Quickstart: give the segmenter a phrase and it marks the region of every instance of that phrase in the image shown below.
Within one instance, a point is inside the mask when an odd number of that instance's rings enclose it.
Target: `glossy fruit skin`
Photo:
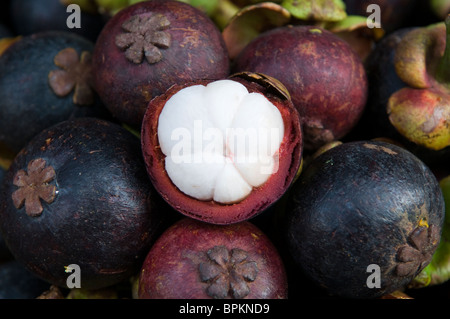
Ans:
[[[62,121],[73,118],[89,116],[106,118],[110,116],[97,96],[92,105],[78,105],[73,102],[73,92],[63,97],[59,97],[54,93],[49,85],[49,72],[60,69],[55,64],[54,58],[60,52],[69,47],[75,49],[79,55],[84,51],[92,53],[94,47],[92,42],[78,35],[62,31],[49,31],[23,37],[7,49],[0,57],[0,99],[2,103],[0,110],[0,142],[7,146],[11,151],[18,152],[30,139],[43,130]]]
[[[427,166],[409,151],[391,144],[380,142],[359,141],[346,143],[329,150],[317,158],[307,167],[293,187],[285,221],[286,242],[297,269],[305,274],[329,295],[347,298],[375,298],[405,287],[431,259],[431,254],[436,247],[441,232],[444,218],[444,201],[438,182]],[[423,263],[415,264],[412,273],[400,275],[399,270],[406,265],[401,258],[401,249],[411,249],[413,236],[418,230],[426,232],[433,230],[435,237],[429,251],[420,258],[424,258]],[[369,288],[367,282],[372,273],[367,270],[370,265],[379,265],[382,286]]]
[[[118,120],[139,129],[147,106],[151,99],[165,92],[170,86],[200,79],[219,79],[229,75],[229,59],[225,44],[220,32],[208,16],[199,10],[187,4],[177,1],[157,1],[141,2],[123,9],[107,22],[96,43],[93,59],[95,70],[95,86],[104,103]],[[122,24],[133,16],[147,16],[151,14],[162,14],[169,20],[170,25],[166,31],[171,37],[170,44],[167,49],[161,49],[163,56],[162,60],[153,64],[148,64],[145,60],[139,64],[135,64],[127,59],[123,51],[115,43],[116,36],[123,33]]]
[[[341,139],[355,126],[363,112],[367,97],[367,82],[365,70],[361,60],[346,42],[330,32],[313,26],[285,26],[270,30],[260,35],[247,45],[233,62],[232,72],[248,71],[266,74],[277,79],[285,85],[291,96],[293,104],[298,110],[302,119],[302,124],[305,137],[305,149],[314,150],[332,140]]]
[[[157,137],[158,117],[168,99],[182,88],[193,85],[206,85],[213,81],[197,81],[181,85],[175,85],[166,92],[151,101],[145,114],[142,126],[141,136],[142,150],[148,174],[155,188],[166,202],[176,210],[185,216],[209,223],[224,225],[239,222],[250,219],[260,214],[273,205],[285,192],[290,186],[300,166],[303,152],[303,138],[299,115],[289,99],[282,98],[277,94],[261,85],[238,77],[231,77],[247,87],[248,91],[262,93],[281,111],[285,128],[285,135],[280,147],[279,166],[277,173],[273,174],[264,185],[254,189],[248,197],[236,204],[226,205],[212,201],[200,201],[183,193],[173,184],[165,170],[164,155],[161,151]]]
[[[200,264],[205,261],[205,254],[213,247],[221,246],[231,251],[235,249],[241,249],[247,252],[247,261],[255,262],[258,269],[255,280],[246,282],[251,292],[244,297],[248,299],[287,299],[287,279],[283,263],[275,247],[266,235],[258,228],[249,222],[245,222],[223,226],[208,224],[189,218],[183,218],[174,224],[161,235],[152,247],[148,254],[140,272],[138,292],[139,299],[208,299],[215,298],[207,293],[208,283],[200,280]],[[229,294],[226,299],[233,298]]]
[[[66,282],[68,275],[63,267],[72,264],[79,265],[81,272],[81,288],[96,289],[112,285],[127,279],[138,270],[152,242],[163,228],[167,215],[161,202],[152,188],[145,171],[138,138],[117,124],[93,118],[83,118],[62,122],[40,133],[17,155],[5,178],[0,199],[0,230],[7,245],[14,257],[36,275],[50,283],[62,287],[67,287]],[[12,194],[19,189],[13,182],[18,171],[22,169],[26,170],[30,162],[37,158],[45,159],[47,167],[53,167],[56,176],[46,184],[55,186],[57,192],[52,203],[40,200],[43,210],[40,215],[30,216],[26,207],[16,208]]]

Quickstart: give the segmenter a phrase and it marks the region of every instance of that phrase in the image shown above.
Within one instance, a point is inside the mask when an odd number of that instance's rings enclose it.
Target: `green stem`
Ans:
[[[215,11],[211,14],[211,18],[216,24],[219,28],[221,30],[223,30],[233,16],[238,12],[240,8],[228,0],[219,0],[218,4]]]
[[[446,46],[443,57],[442,58],[439,64],[438,69],[436,74],[436,78],[439,82],[444,84],[446,85],[450,85],[450,13],[445,20],[446,32]]]

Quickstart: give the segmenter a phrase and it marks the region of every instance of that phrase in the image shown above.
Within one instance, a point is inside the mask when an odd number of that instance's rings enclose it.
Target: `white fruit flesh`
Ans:
[[[233,80],[219,80],[206,85],[195,85],[180,90],[167,101],[159,117],[158,128],[158,137],[161,150],[165,157],[165,168],[171,181],[185,194],[204,201],[212,200],[224,204],[236,203],[247,197],[254,187],[262,186],[278,168],[278,153],[284,134],[284,125],[280,111],[264,95],[257,93],[249,93],[245,86]]]

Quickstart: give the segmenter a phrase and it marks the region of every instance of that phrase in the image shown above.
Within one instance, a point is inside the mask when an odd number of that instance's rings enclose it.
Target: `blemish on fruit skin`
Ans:
[[[428,228],[429,226],[427,221],[426,218],[421,218],[419,221],[418,226],[421,227],[426,227]]]
[[[388,154],[393,155],[397,155],[398,153],[393,150],[388,148],[384,146],[372,144],[366,143],[363,146],[369,149],[377,150],[382,151]]]
[[[251,233],[251,235],[254,239],[258,240],[256,239],[259,239],[259,236],[257,234],[253,233]]]
[[[309,32],[313,34],[322,34],[322,31],[320,29],[314,28],[312,29],[310,29]]]

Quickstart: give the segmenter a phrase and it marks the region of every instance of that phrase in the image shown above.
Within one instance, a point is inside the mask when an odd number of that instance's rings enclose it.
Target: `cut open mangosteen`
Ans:
[[[216,81],[201,81],[181,86],[174,86],[165,93],[150,102],[142,126],[142,146],[148,172],[155,187],[166,201],[178,211],[190,217],[216,224],[227,224],[248,219],[260,213],[280,198],[291,184],[300,166],[302,154],[302,136],[299,116],[284,88],[272,78],[254,74],[249,74]],[[263,79],[265,84],[257,84]]]

